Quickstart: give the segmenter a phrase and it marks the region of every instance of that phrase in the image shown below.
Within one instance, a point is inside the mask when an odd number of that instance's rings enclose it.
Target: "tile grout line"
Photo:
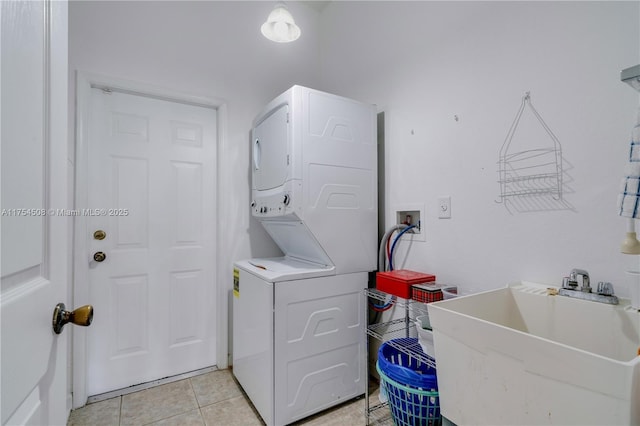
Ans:
[[[119,396],[119,401],[118,420],[118,425],[121,426],[122,420],[122,413],[123,397],[121,396]]]
[[[189,380],[189,384],[192,391],[193,392],[199,414],[203,425],[206,426],[206,423],[203,414],[201,410],[200,401],[196,392],[192,381],[193,377],[192,377],[187,380]]]

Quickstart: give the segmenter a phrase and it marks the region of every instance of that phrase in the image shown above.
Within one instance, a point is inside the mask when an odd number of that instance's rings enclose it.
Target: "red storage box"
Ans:
[[[438,301],[443,300],[442,288],[447,287],[446,285],[431,283],[426,284],[416,284],[412,286],[412,299],[419,302],[425,303],[429,303]]]
[[[411,299],[411,286],[415,284],[421,284],[427,282],[432,282],[436,280],[436,276],[434,275],[417,272],[409,270],[393,270],[395,271],[378,272],[376,275],[376,289],[380,291],[406,299]]]

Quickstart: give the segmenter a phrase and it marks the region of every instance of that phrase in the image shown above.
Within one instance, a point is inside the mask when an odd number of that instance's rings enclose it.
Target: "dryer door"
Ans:
[[[285,182],[289,173],[288,143],[289,139],[288,117],[289,105],[282,105],[253,129],[252,152],[253,187],[257,190],[266,190],[282,186]]]

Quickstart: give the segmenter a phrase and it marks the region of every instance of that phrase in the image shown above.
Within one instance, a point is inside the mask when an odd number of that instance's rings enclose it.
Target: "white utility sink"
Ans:
[[[628,300],[620,298],[620,304],[613,305],[548,294],[546,285],[523,282],[496,290],[429,304],[428,308],[434,339],[441,408],[442,415],[459,425],[475,424],[542,425],[587,425],[640,424],[640,311],[631,308]]]

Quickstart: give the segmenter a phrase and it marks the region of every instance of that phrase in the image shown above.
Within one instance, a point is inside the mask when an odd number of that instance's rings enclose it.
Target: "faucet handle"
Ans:
[[[610,296],[614,295],[614,291],[612,283],[608,282],[599,282],[597,288],[597,293],[603,295]]]
[[[562,284],[562,288],[572,289],[573,290],[577,289],[578,285],[578,282],[570,277],[564,277],[563,280]]]

